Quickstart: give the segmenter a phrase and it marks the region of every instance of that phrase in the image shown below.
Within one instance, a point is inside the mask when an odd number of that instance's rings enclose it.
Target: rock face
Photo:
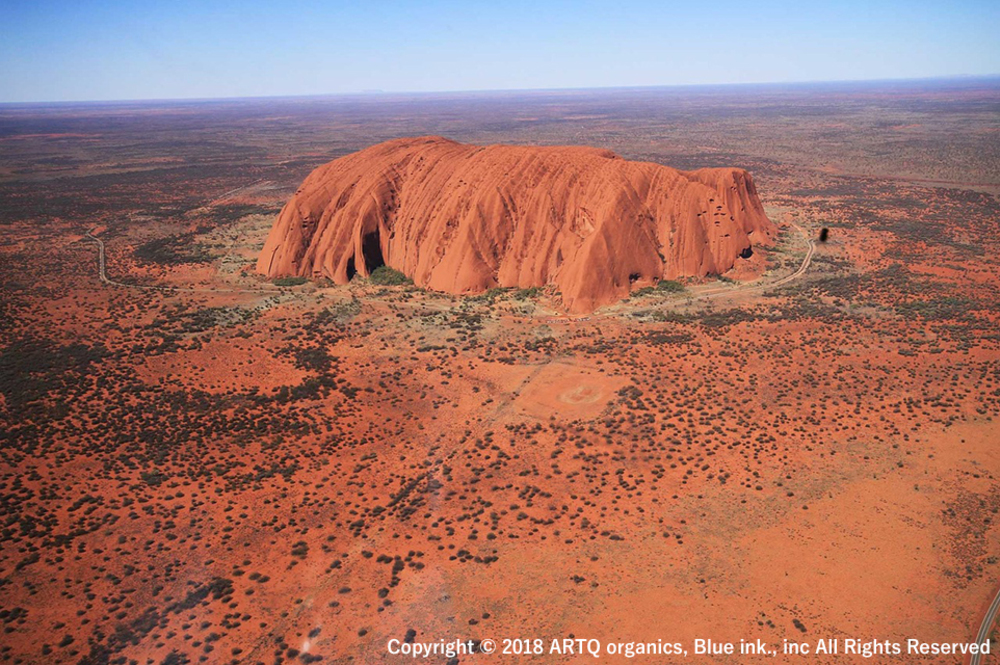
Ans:
[[[766,216],[749,173],[732,167],[684,172],[653,163],[631,162],[605,150],[582,147],[467,146],[436,136],[387,141],[316,168],[282,210],[259,257],[257,271],[269,276],[325,277],[343,285],[357,273],[366,276],[383,263],[404,273],[420,286],[456,294],[477,293],[493,287],[557,286],[569,312],[587,312],[627,296],[632,288],[682,276],[700,276],[724,272],[752,252],[751,242],[767,243],[776,229]]]

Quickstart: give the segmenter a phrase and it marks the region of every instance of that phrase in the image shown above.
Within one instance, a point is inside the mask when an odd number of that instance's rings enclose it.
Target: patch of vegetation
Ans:
[[[186,234],[174,235],[151,240],[138,246],[133,253],[136,258],[147,263],[154,263],[162,265],[175,265],[208,263],[219,257],[210,253],[203,247],[194,242],[194,232]]]
[[[507,287],[493,287],[477,295],[469,297],[468,300],[472,302],[484,302],[489,304],[493,304],[498,299],[512,291],[512,289]]]
[[[898,304],[895,308],[900,315],[909,318],[920,318],[938,321],[951,321],[962,320],[971,313],[979,309],[978,303],[967,298],[956,296],[942,296],[935,299],[910,301]]]
[[[0,389],[10,410],[26,409],[27,405],[45,399],[52,390],[75,391],[84,389],[90,383],[89,376],[92,365],[112,355],[103,345],[88,346],[78,343],[62,346],[38,339],[21,338],[13,341],[0,352]],[[24,411],[19,412],[20,417],[28,417]]]
[[[299,286],[306,283],[308,280],[304,277],[279,277],[271,281],[275,286],[282,287],[292,287]]]
[[[520,289],[514,292],[512,297],[517,300],[526,300],[535,298],[542,294],[543,291],[542,287],[527,287],[529,288]]]
[[[719,329],[726,328],[740,323],[758,320],[766,317],[740,309],[732,309],[730,310],[697,314],[697,321],[703,326],[710,329]]]
[[[383,265],[375,269],[370,275],[369,280],[372,284],[383,286],[395,286],[412,284],[412,280],[403,273],[387,266]]]
[[[325,348],[316,347],[310,348],[301,348],[293,347],[292,352],[295,357],[295,362],[296,366],[302,369],[319,372],[326,372],[331,368],[332,360],[331,356]]]
[[[632,313],[630,316],[636,319],[659,323],[674,323],[685,324],[694,322],[696,318],[692,315],[673,311],[653,310],[639,310]]]
[[[655,331],[646,334],[646,341],[652,345],[682,345],[690,342],[694,339],[693,335],[687,332],[675,332]]]
[[[148,485],[155,487],[160,485],[165,481],[169,479],[169,476],[160,471],[154,471],[152,472],[142,472],[141,475],[142,480]]]
[[[685,288],[684,284],[676,280],[662,280],[657,283],[656,287],[656,291],[672,293],[683,292]]]
[[[178,613],[189,610],[197,606],[204,601],[210,596],[217,601],[233,594],[233,584],[231,580],[225,578],[215,577],[209,582],[201,585],[189,592],[183,600],[173,604],[167,608],[168,612]]]
[[[211,217],[216,226],[234,222],[252,214],[271,215],[275,215],[280,211],[280,207],[268,205],[252,204],[237,204],[233,203],[213,206],[211,210]]]
[[[241,325],[254,319],[258,315],[255,311],[238,307],[206,307],[190,313],[178,314],[176,323],[179,333],[200,333],[216,328],[226,328]]]
[[[314,322],[318,325],[325,325],[333,323],[344,323],[352,319],[360,313],[362,308],[361,302],[357,298],[353,298],[349,301],[339,303],[323,309],[315,315]]]
[[[642,288],[635,291],[631,297],[640,297],[655,294],[682,293],[685,289],[684,283],[674,280],[660,280],[656,285]]]

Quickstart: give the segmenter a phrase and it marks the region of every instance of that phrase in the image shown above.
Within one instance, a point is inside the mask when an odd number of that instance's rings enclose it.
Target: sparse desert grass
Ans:
[[[302,285],[307,283],[308,279],[304,277],[280,277],[272,280],[272,282],[275,286],[284,287],[293,287]]]

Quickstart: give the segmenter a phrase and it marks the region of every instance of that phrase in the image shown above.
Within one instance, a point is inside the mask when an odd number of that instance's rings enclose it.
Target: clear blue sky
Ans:
[[[550,0],[477,2],[456,0],[394,1],[251,0],[0,0],[0,102],[185,98],[346,93],[379,89],[396,92],[847,80],[1000,74],[1000,0],[842,0],[838,2],[790,0],[591,2]]]

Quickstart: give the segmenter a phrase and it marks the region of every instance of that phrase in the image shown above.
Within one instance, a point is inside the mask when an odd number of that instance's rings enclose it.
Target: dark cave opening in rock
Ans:
[[[386,265],[381,250],[380,235],[377,230],[365,235],[362,240],[362,252],[364,265],[369,275],[377,268]]]

